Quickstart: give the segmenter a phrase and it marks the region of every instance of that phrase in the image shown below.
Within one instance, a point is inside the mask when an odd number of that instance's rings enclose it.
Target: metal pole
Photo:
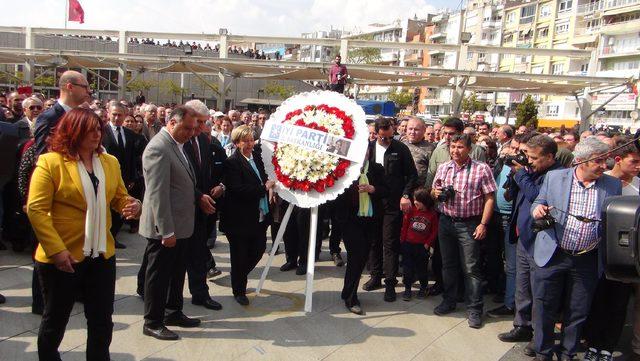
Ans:
[[[311,208],[309,238],[306,279],[305,298],[305,303],[304,310],[308,313],[312,312],[313,279],[314,279],[315,251],[317,239],[316,238],[318,218],[318,206]]]
[[[67,29],[68,12],[69,0],[62,0],[65,1],[65,5],[64,22],[64,28]]]
[[[594,110],[588,113],[586,113],[590,110],[590,106],[588,107],[586,106],[591,104],[590,99],[590,94],[587,99],[586,96],[582,98],[583,102],[580,106],[581,110],[581,113],[584,112],[584,116],[582,113],[581,115],[580,132],[588,130],[590,124],[589,119],[592,115],[603,109],[603,108],[617,97],[626,91],[627,91],[627,87],[623,85],[623,88]]]
[[[275,254],[279,246],[282,241],[290,216],[294,207],[294,204],[290,203],[284,215],[280,226],[277,233],[275,241],[273,244],[269,257],[261,275],[258,285],[256,289],[256,294],[259,295],[262,289],[270,268],[275,257]]]
[[[126,74],[127,72],[125,63],[118,63],[118,98],[121,100],[125,98],[126,92]],[[122,29],[119,33],[118,49],[120,54],[127,54],[127,32]]]

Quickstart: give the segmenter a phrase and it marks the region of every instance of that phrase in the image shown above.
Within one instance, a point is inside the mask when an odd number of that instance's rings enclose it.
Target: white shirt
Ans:
[[[377,163],[383,166],[384,166],[384,155],[388,147],[389,146],[384,146],[380,145],[378,141],[376,139],[375,145],[375,149],[376,155],[375,153],[376,163]]]
[[[65,104],[59,99],[57,100],[59,101],[57,101],[60,106],[66,111],[64,112],[68,112],[73,109],[69,106]]]
[[[116,139],[116,143],[118,140],[118,126],[114,125],[113,123],[109,122],[110,127],[112,130],[114,137]],[[126,141],[124,133],[123,126],[120,126],[120,132],[122,139],[122,143],[123,141],[122,147],[125,147],[126,145]]]
[[[622,185],[623,185],[622,190],[622,195],[629,195],[638,196],[640,193],[640,178],[638,177],[633,177],[630,183],[625,183],[623,180]],[[611,175],[611,171],[608,171],[604,173],[610,175]]]

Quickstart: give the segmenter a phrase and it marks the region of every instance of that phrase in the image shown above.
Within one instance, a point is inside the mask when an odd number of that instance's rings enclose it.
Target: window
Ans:
[[[521,7],[520,16],[520,24],[530,23],[533,22],[534,16],[535,16],[536,6],[535,4],[524,7],[522,9]]]
[[[506,18],[506,22],[507,24],[511,24],[515,22],[515,12],[511,12],[507,14]]]
[[[551,8],[549,4],[545,4],[540,6],[540,17],[543,18],[547,17],[551,15]]]
[[[562,12],[571,10],[572,6],[572,0],[560,0],[558,4],[558,12]]]
[[[505,44],[506,43],[509,43],[513,41],[513,33],[510,33],[505,35],[503,40]]]
[[[584,73],[588,72],[589,64],[587,63],[580,65],[580,71]]]
[[[538,29],[537,37],[540,38],[547,38],[548,36],[548,27],[544,27],[546,28]]]
[[[546,112],[547,116],[558,116],[559,110],[559,105],[547,105],[546,108]]]
[[[553,75],[562,75],[564,70],[564,63],[557,63],[552,65],[551,71]]]
[[[555,28],[555,32],[556,34],[560,34],[567,33],[569,30],[569,23],[559,23],[561,24],[556,24]]]
[[[532,67],[531,72],[533,74],[543,74],[544,68],[544,66],[534,66],[536,67]]]

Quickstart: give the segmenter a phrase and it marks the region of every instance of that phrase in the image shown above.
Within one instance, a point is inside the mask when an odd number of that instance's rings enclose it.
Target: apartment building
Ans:
[[[404,42],[425,41],[424,34],[427,21],[418,19],[414,17],[413,19],[397,20],[387,24],[374,23],[361,28],[357,28],[350,34],[341,36],[342,38],[349,39],[362,39],[385,42]],[[417,66],[421,64],[423,55],[421,51],[409,51],[391,48],[387,49],[382,48],[377,59],[368,63],[382,65],[405,66]],[[362,99],[377,100],[387,100],[391,88],[387,86],[370,86],[367,85],[359,87],[358,97]]]
[[[330,62],[335,55],[339,53],[339,49],[337,48],[320,45],[301,45],[299,52],[299,61],[308,62]],[[343,35],[347,35],[350,33],[337,29],[332,29],[328,31],[317,31],[301,34],[301,37],[307,39],[324,39],[328,38],[333,39],[340,39]]]
[[[426,40],[427,43],[458,44],[464,24],[464,18],[465,10],[455,12],[446,11],[428,17],[428,21],[425,30],[425,34],[430,34]],[[452,109],[452,89],[434,88],[431,89],[422,87],[421,92],[419,111],[427,116],[449,115]],[[428,59],[423,60],[423,65],[432,67],[448,69],[457,69],[459,61],[457,52],[449,52],[441,50],[432,50],[428,52]]]

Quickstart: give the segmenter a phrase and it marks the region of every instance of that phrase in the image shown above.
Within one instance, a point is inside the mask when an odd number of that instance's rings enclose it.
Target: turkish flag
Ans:
[[[81,5],[78,0],[68,0],[69,2],[69,8],[68,19],[69,21],[73,21],[81,23],[81,24],[84,23],[84,11]]]

